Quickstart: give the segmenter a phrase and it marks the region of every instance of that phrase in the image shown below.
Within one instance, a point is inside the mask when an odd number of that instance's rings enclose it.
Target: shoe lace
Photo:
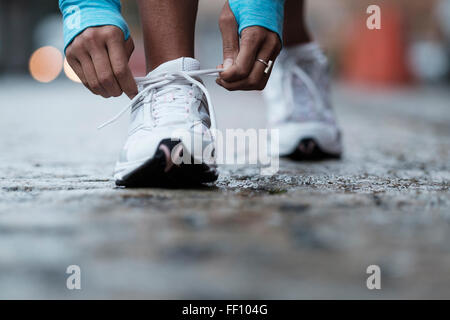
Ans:
[[[205,69],[207,70],[185,71],[171,72],[158,74],[151,77],[139,77],[135,78],[137,85],[144,88],[132,99],[128,105],[109,120],[98,127],[99,130],[115,122],[123,116],[128,110],[132,110],[138,103],[145,101],[158,100],[159,103],[154,103],[152,107],[152,115],[156,123],[166,123],[177,121],[181,121],[186,118],[187,109],[185,99],[187,91],[186,84],[191,84],[196,86],[202,91],[206,98],[209,111],[212,129],[217,129],[217,125],[215,112],[210,95],[206,87],[199,81],[194,78],[201,76],[217,76],[224,69]],[[171,101],[164,101],[163,97],[167,97],[168,93],[172,93],[172,97]]]
[[[288,105],[291,109],[291,113],[294,112],[295,105],[295,101],[294,99],[295,93],[291,84],[292,78],[297,77],[303,83],[312,96],[316,110],[320,112],[326,109],[322,96],[317,86],[311,77],[300,67],[299,67],[295,61],[290,61],[287,65],[284,72],[283,77],[283,87],[285,91],[285,96],[288,97],[289,101]]]

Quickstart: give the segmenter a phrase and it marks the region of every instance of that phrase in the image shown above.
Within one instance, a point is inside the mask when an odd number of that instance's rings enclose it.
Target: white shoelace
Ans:
[[[293,89],[291,83],[293,77],[296,76],[302,81],[311,94],[315,103],[316,110],[323,111],[325,108],[325,104],[322,97],[321,93],[312,79],[308,74],[293,61],[287,65],[284,77],[283,78],[285,94],[290,100],[291,113],[293,110],[295,105]]]
[[[198,87],[202,91],[206,98],[211,121],[211,128],[215,130],[217,127],[215,112],[208,90],[201,82],[193,78],[199,76],[216,76],[225,69],[206,69],[208,70],[185,71],[163,73],[150,77],[141,77],[135,78],[137,84],[144,87],[130,102],[127,106],[111,119],[98,127],[99,130],[115,122],[124,114],[138,103],[144,100],[144,99],[148,94],[160,96],[182,88],[184,86],[173,82],[180,80],[184,80]],[[168,113],[168,103],[160,106],[157,111],[157,117],[162,117],[164,112]],[[160,88],[165,87],[157,93],[155,89],[162,89]]]

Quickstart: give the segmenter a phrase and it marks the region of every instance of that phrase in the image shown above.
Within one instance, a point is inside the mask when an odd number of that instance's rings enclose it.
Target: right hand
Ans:
[[[69,64],[85,86],[96,95],[100,95],[105,98],[113,97],[117,97],[124,93],[131,99],[136,96],[138,92],[135,80],[129,67],[128,62],[134,49],[134,44],[131,37],[125,42],[122,30],[115,26],[109,26],[91,27],[86,29],[73,40],[66,50],[66,56]]]

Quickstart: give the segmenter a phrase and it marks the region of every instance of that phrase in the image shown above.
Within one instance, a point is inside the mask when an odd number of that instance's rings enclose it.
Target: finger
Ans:
[[[269,75],[264,73],[266,66],[260,62],[256,62],[248,78],[241,80],[233,82],[227,82],[219,78],[217,83],[223,87],[230,91],[242,90],[244,91],[259,90],[263,90],[269,78]]]
[[[92,61],[90,56],[86,54],[79,56],[79,60],[84,74],[90,90],[95,94],[100,95],[106,98],[108,97],[107,93],[101,85],[97,77],[97,76],[94,65]]]
[[[265,87],[270,76],[272,69],[271,67],[268,74],[265,73],[267,66],[261,62],[256,59],[260,59],[267,62],[271,60],[274,61],[278,53],[277,52],[278,48],[277,48],[276,44],[266,40],[256,58],[251,72],[248,77],[248,78],[230,83],[220,78],[219,84],[225,88],[231,91],[238,90],[263,90]]]
[[[65,57],[67,58],[67,62],[83,84],[83,85],[89,89],[89,86],[84,75],[81,65],[79,61],[70,57]]]
[[[122,91],[113,73],[110,60],[108,53],[104,47],[100,48],[92,49],[90,52],[96,73],[101,86],[105,89],[107,95],[110,97],[112,96],[117,97],[121,95]]]
[[[220,30],[222,35],[223,47],[223,68],[227,69],[232,66],[239,52],[239,42],[238,25],[234,15],[230,7],[228,2],[226,2],[219,21]]]
[[[138,91],[136,83],[132,73],[128,65],[129,56],[126,50],[122,39],[115,39],[110,39],[107,43],[107,48],[109,55],[111,65],[114,75],[118,82],[122,91],[125,92],[130,99],[134,98],[137,95]]]
[[[245,33],[245,29],[241,41],[240,46],[240,50],[236,59],[235,64],[221,74],[221,79],[227,82],[233,82],[241,80],[247,78],[252,70],[254,63],[256,59],[256,55],[259,50],[262,43],[262,39],[255,33]]]

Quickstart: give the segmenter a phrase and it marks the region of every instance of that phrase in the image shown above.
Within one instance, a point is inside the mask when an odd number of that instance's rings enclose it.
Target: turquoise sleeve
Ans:
[[[121,5],[120,0],[59,0],[59,6],[63,15],[64,43],[64,52],[74,38],[88,27],[92,27],[106,25],[111,25],[116,26],[122,30],[124,34],[124,39],[127,40],[130,35],[127,24],[121,14]]]
[[[246,28],[252,26],[260,26],[277,33],[282,40],[284,17],[284,8],[285,0],[229,0],[229,4],[234,14],[239,26],[239,35]]]

